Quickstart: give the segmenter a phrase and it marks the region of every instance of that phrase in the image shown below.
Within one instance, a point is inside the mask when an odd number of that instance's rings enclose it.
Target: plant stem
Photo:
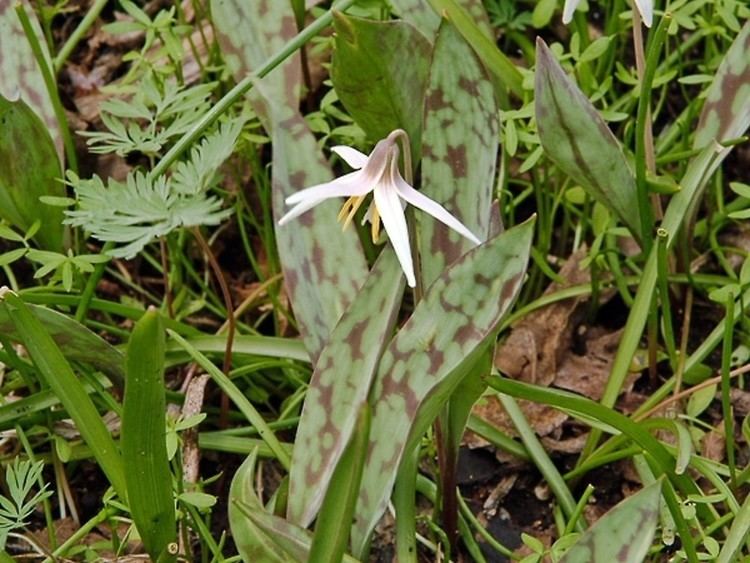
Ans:
[[[151,176],[156,177],[165,173],[171,164],[200,137],[207,128],[245,94],[254,84],[257,80],[263,78],[309,40],[329,25],[332,20],[332,8],[289,41],[282,49],[272,56],[257,70],[251,73],[237,84],[226,94],[206,113],[196,123],[187,133],[183,135],[151,171]],[[335,6],[338,11],[344,11],[353,4],[356,0],[343,0]]]
[[[227,331],[226,344],[222,370],[225,375],[228,375],[232,364],[232,351],[236,325],[231,294],[227,283],[220,266],[216,258],[209,245],[203,236],[198,227],[194,227],[192,231],[199,245],[209,261],[209,264],[220,287],[224,301],[227,315]]]
[[[109,0],[96,0],[84,17],[67,40],[59,51],[54,60],[54,68],[55,74],[59,73],[66,61],[81,39],[92,26]]]
[[[107,262],[96,264],[93,271],[87,280],[75,313],[75,320],[82,323],[85,318],[96,288],[105,270]],[[107,241],[100,250],[100,254],[105,254],[115,246],[115,242]]]
[[[15,10],[31,48],[48,92],[59,127],[67,159],[67,167],[77,173],[78,169],[77,158],[64,109],[61,103],[55,79],[45,57],[24,5],[20,3],[16,3]]]

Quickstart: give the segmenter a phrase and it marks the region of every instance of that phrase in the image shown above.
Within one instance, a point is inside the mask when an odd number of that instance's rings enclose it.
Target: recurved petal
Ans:
[[[466,238],[478,245],[482,242],[465,226],[442,206],[418,191],[405,182],[400,176],[396,176],[393,180],[399,195],[410,204],[429,214]]]
[[[653,0],[633,0],[639,12],[644,23],[647,27],[651,27],[653,19]]]
[[[283,226],[291,220],[299,216],[327,199],[323,199],[307,199],[299,203],[286,213],[278,222],[278,226]]]
[[[367,163],[369,157],[356,149],[346,146],[335,146],[330,149],[340,157],[351,167],[355,169],[362,169]]]
[[[404,214],[397,191],[388,183],[384,182],[377,185],[374,190],[374,201],[388,236],[410,287],[415,287],[416,283],[409,240],[408,230]]]
[[[285,202],[289,205],[300,203],[304,201],[313,200],[317,202],[334,197],[355,196],[364,195],[369,192],[371,188],[371,184],[367,182],[363,182],[362,172],[356,171],[343,176],[326,183],[309,187],[293,194],[286,198]]]
[[[563,11],[562,22],[565,24],[571,23],[573,15],[577,7],[581,0],[565,0]]]

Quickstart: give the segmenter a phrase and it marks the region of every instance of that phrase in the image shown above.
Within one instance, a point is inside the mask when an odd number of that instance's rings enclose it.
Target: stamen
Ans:
[[[371,225],[371,236],[373,244],[377,244],[380,237],[380,232],[381,222],[379,213],[376,206],[371,207],[371,215],[370,219]]]
[[[365,198],[365,196],[352,196],[344,203],[338,215],[337,220],[343,222],[342,229],[343,231],[348,227],[357,211],[361,205]]]

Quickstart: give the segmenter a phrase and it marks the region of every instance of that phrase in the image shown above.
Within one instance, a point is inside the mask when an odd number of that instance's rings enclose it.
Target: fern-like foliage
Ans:
[[[109,253],[112,257],[132,258],[154,239],[164,236],[180,227],[218,224],[232,213],[232,209],[222,209],[222,199],[207,192],[218,180],[218,168],[232,153],[244,123],[241,119],[222,125],[192,150],[189,160],[177,164],[172,175],[154,178],[140,171],[131,172],[124,183],[110,179],[106,186],[101,178],[82,179],[68,171],[68,182],[76,191],[78,208],[66,211],[66,224],[83,227],[99,240],[121,244]]]
[[[143,80],[137,92],[130,100],[110,99],[101,104],[101,121],[108,131],[82,132],[78,133],[88,138],[87,142],[92,152],[101,154],[113,152],[121,156],[134,152],[140,152],[149,156],[159,155],[164,146],[174,139],[186,133],[209,108],[208,98],[217,83],[200,84],[186,89],[168,80],[161,86],[152,75]]]
[[[43,462],[32,462],[28,460],[21,461],[16,457],[12,464],[6,465],[6,482],[10,498],[0,494],[0,550],[4,550],[8,534],[12,531],[27,526],[32,515],[37,505],[53,493],[46,490],[47,484],[28,500],[27,499],[35,485],[39,483],[44,467]]]

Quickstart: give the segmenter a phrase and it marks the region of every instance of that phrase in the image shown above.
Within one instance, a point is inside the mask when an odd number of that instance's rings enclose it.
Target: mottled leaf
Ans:
[[[60,181],[62,172],[55,148],[46,126],[23,100],[12,102],[0,95],[0,217],[24,231],[28,230],[34,222],[40,221],[41,225],[34,238],[43,249],[62,252],[64,243],[63,209],[59,207],[47,205],[39,201],[40,196],[51,196],[62,197],[66,196],[64,184]]]
[[[59,124],[55,115],[52,103],[37,62],[15,10],[16,0],[0,0],[0,95],[14,101],[20,96],[44,122],[49,133],[52,137],[59,161],[64,162],[63,143]],[[21,0],[36,33],[46,59],[51,68],[51,60],[48,53],[46,41],[33,11],[26,0]]]
[[[733,139],[743,135],[750,125],[750,22],[746,22],[724,57],[708,90],[694,141],[694,148],[703,148],[713,140],[720,142]]]
[[[661,490],[661,481],[656,481],[618,504],[600,519],[567,551],[560,563],[587,563],[593,561],[605,561],[621,563],[640,563],[644,561],[652,542],[658,521]]]
[[[488,239],[498,148],[498,116],[493,89],[479,60],[453,25],[444,21],[436,40],[425,105],[425,122],[423,136],[422,179],[422,193],[441,203],[481,240]],[[425,285],[431,284],[444,269],[473,246],[471,242],[441,223],[422,216],[419,233],[422,251],[422,272]]]
[[[331,333],[330,341],[321,354],[310,382],[296,436],[290,475],[288,519],[306,528],[317,513],[331,477],[346,445],[350,440],[359,411],[366,400],[383,350],[394,326],[404,287],[404,279],[394,252],[387,247],[379,258],[354,302]]]
[[[434,37],[440,26],[440,17],[426,0],[390,0],[397,15],[414,26],[430,40]],[[481,0],[456,0],[473,18],[476,24],[488,38],[493,37],[494,32],[490,23],[487,13]]]
[[[287,288],[305,343],[312,358],[316,360],[328,339],[331,330],[353,299],[367,275],[367,266],[355,230],[342,232],[336,220],[339,204],[332,201],[317,206],[290,225],[277,229],[277,245]],[[299,56],[293,56],[254,86],[249,97],[272,137],[272,168],[274,216],[279,219],[287,210],[283,199],[300,189],[333,179],[330,170],[297,106],[300,87]],[[228,65],[238,80],[243,78],[286,44],[297,33],[294,15],[289,3],[270,0],[212,0],[211,9],[220,44]]]
[[[537,39],[537,65],[535,79],[535,112],[541,143],[548,156],[567,174],[582,186],[591,196],[616,214],[636,238],[641,238],[636,189],[634,176],[624,156],[622,147],[591,103],[572,80],[566,74],[544,42]]]
[[[492,339],[496,326],[512,305],[520,289],[527,264],[534,227],[533,219],[504,233],[466,254],[445,271],[429,288],[412,315],[387,348],[381,361],[371,396],[373,403],[371,442],[358,504],[352,540],[355,555],[362,553],[370,534],[386,507],[403,453],[411,450],[460,382],[469,367],[476,362]]]
[[[110,376],[117,385],[122,387],[124,379],[124,357],[119,351],[100,337],[81,324],[63,314],[41,306],[27,304],[27,306],[44,327],[68,360],[81,362],[92,366]],[[20,342],[21,338],[10,319],[5,303],[0,302],[0,334],[14,341]]]
[[[419,154],[424,97],[429,69],[430,43],[412,25],[403,21],[374,21],[334,13],[334,26],[336,31],[335,48],[331,76],[336,92],[349,113],[373,141],[383,139],[392,131],[398,128],[404,129],[410,136],[413,154]]]
[[[441,14],[453,24],[478,55],[497,83],[497,87],[511,92],[519,97],[523,97],[522,75],[515,65],[497,46],[493,33],[487,34],[481,22],[477,20],[475,13],[478,9],[469,3],[457,0],[426,0],[430,3],[435,11]]]
[[[245,563],[295,563],[296,559],[282,549],[272,538],[256,526],[248,514],[264,512],[264,508],[257,496],[254,489],[254,477],[257,454],[257,450],[249,455],[234,475],[230,488],[228,509],[230,527],[236,548]]]
[[[258,456],[256,450],[248,456],[234,475],[230,489],[229,506],[229,520],[233,539],[242,558],[246,563],[296,563],[307,561],[312,539],[310,534],[304,529],[266,511],[255,492],[255,468]],[[350,557],[345,555],[343,559],[344,563],[357,563]]]

